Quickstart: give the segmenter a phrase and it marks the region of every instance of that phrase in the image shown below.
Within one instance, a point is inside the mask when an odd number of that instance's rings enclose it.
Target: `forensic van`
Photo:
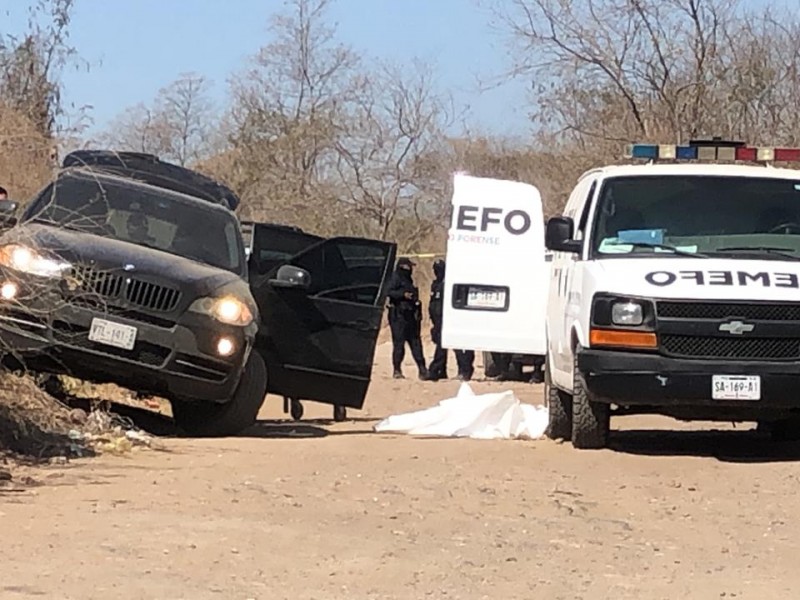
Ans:
[[[800,162],[800,149],[752,147],[716,139],[679,145],[632,145],[627,148],[626,159],[643,159],[646,164],[607,166],[584,173],[573,190],[562,215],[546,223],[546,246],[555,253],[547,312],[547,352],[545,387],[550,417],[548,436],[570,440],[575,448],[599,448],[607,446],[611,414],[656,413],[687,420],[753,421],[775,438],[800,438],[800,170],[774,167],[773,163]]]
[[[478,177],[458,173],[453,179],[452,216],[447,245],[442,335],[442,343],[445,348],[504,353],[526,356],[544,356],[546,351],[545,325],[551,264],[545,255],[544,224],[541,195],[535,186],[520,182]]]

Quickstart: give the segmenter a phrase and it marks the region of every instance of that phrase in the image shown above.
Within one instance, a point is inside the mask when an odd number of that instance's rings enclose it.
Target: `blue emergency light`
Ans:
[[[717,139],[710,141],[693,141],[686,145],[652,144],[631,144],[626,146],[624,156],[628,159],[640,159],[653,161],[660,160],[742,161],[757,162],[800,162],[800,148],[750,147],[740,142],[730,142]]]

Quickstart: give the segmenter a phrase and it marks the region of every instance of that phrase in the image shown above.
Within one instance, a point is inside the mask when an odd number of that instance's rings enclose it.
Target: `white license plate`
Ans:
[[[130,350],[134,348],[138,328],[109,321],[104,319],[94,318],[92,321],[89,333],[89,340],[99,343],[124,349]]]
[[[760,386],[761,382],[759,376],[734,376],[716,375],[712,377],[712,398],[716,400],[760,400],[761,396],[761,391]]]
[[[505,308],[506,302],[506,291],[476,290],[470,289],[467,300],[467,306],[474,308],[490,308],[501,309]]]

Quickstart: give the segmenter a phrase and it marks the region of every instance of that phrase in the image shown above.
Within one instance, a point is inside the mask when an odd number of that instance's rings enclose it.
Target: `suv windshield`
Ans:
[[[592,243],[593,256],[662,254],[668,256],[688,254],[752,258],[800,259],[800,180],[734,176],[670,175],[666,176],[631,176],[611,178],[605,182],[598,198]]]
[[[25,218],[153,248],[235,272],[240,273],[242,248],[237,220],[225,210],[202,200],[195,200],[169,191],[95,174],[91,176],[71,174],[62,174],[57,180],[44,189],[28,210]]]

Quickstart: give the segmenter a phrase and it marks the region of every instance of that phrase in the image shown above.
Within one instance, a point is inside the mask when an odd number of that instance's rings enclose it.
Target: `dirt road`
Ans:
[[[167,440],[167,452],[144,452],[50,467],[32,473],[43,484],[21,493],[0,494],[0,598],[241,599],[596,598],[794,598],[800,588],[800,506],[797,502],[800,446],[772,445],[747,432],[641,431],[676,423],[642,418],[618,421],[613,451],[579,452],[547,440],[531,442],[410,439],[373,434],[370,429],[376,418],[428,405],[457,391],[457,382],[426,383],[390,380],[386,346],[379,348],[376,376],[366,410],[352,422],[332,425],[328,408],[308,403],[304,424],[284,422],[280,399],[269,397],[262,422],[244,437],[219,440]],[[538,404],[542,386],[514,385],[523,400]],[[480,383],[476,391],[507,388],[503,383]]]

